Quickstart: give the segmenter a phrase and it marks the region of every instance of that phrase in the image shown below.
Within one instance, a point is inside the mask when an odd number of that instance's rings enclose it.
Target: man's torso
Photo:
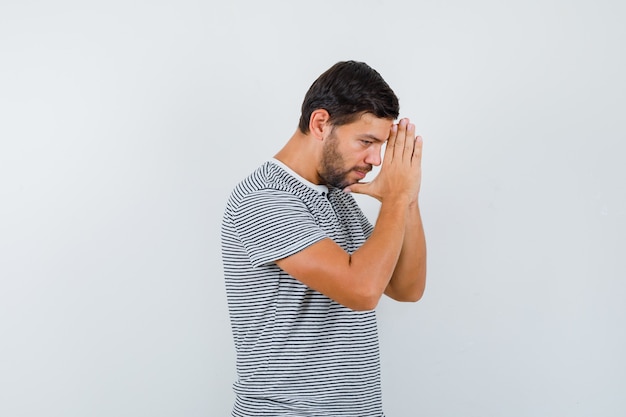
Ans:
[[[229,309],[237,354],[238,379],[234,386],[238,398],[232,415],[239,416],[250,415],[381,416],[380,370],[375,311],[355,312],[309,288],[278,268],[274,261],[292,255],[324,238],[330,238],[349,253],[356,251],[371,234],[372,228],[352,198],[341,190],[312,185],[274,162],[267,162],[235,188],[228,202],[222,226],[222,252]]]

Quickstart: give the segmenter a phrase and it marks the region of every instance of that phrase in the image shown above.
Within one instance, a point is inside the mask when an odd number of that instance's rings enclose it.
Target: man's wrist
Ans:
[[[397,194],[391,196],[385,197],[381,199],[381,203],[386,205],[393,206],[409,207],[412,201],[412,200],[409,196],[401,194]]]
[[[419,200],[416,196],[416,198],[411,200],[408,205],[410,209],[419,209]]]

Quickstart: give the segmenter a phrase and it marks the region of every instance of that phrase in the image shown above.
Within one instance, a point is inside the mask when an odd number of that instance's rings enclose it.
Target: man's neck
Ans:
[[[321,146],[316,139],[297,130],[285,145],[274,157],[280,161],[302,177],[314,184],[322,184],[322,181],[318,174],[318,163],[320,150]]]

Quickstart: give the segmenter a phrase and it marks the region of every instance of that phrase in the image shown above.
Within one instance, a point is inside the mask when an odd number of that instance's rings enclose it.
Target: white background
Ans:
[[[233,401],[234,359],[220,260],[219,229],[224,202],[233,185],[274,154],[295,130],[304,93],[319,74],[339,60],[358,59],[376,68],[399,95],[403,116],[411,117],[425,141],[421,203],[429,247],[428,287],[424,299],[415,305],[382,301],[379,307],[385,412],[389,417],[554,416],[624,416],[626,412],[626,171],[624,160],[626,133],[626,6],[620,1],[355,1],[124,1],[92,2],[3,0],[0,4],[0,411],[1,417],[156,416],[228,416]],[[360,197],[368,217],[376,219],[377,204]]]

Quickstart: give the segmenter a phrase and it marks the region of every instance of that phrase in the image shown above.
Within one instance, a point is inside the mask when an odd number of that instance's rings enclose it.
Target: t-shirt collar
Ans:
[[[275,164],[279,166],[296,179],[305,185],[309,187],[317,192],[321,194],[328,194],[328,186],[320,184],[315,184],[309,181],[298,174],[282,162],[275,158],[271,158],[270,162]]]

